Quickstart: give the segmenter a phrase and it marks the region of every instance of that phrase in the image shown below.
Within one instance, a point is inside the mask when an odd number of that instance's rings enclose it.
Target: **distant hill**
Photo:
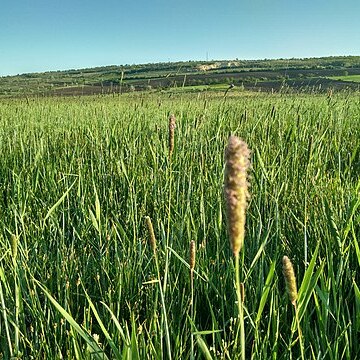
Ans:
[[[285,86],[297,89],[313,89],[342,88],[359,89],[360,61],[360,56],[343,56],[339,57],[306,58],[302,59],[225,60],[209,61],[192,61],[128,65],[115,65],[100,67],[24,74],[13,76],[0,77],[0,96],[28,96],[77,95],[119,93],[134,91],[165,90],[179,88],[193,90],[197,87],[208,86],[215,89],[221,84],[226,85],[231,84],[246,89],[259,89],[276,91]]]

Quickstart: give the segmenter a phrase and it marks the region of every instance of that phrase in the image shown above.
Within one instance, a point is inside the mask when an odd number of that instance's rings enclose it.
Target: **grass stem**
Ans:
[[[239,254],[238,252],[235,256],[235,282],[237,298],[238,310],[238,329],[235,341],[235,346],[237,346],[238,342],[238,333],[240,330],[240,344],[241,360],[245,360],[245,336],[244,319],[243,300],[241,294],[240,272],[239,259]]]

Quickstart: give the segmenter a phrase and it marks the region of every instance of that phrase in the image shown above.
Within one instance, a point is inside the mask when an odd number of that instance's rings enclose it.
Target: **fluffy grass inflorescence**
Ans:
[[[305,360],[304,349],[304,342],[301,328],[300,323],[300,319],[297,304],[298,295],[296,283],[296,279],[294,269],[291,260],[287,256],[283,256],[282,262],[283,266],[283,273],[285,280],[287,290],[291,302],[294,307],[295,311],[295,319],[297,327],[300,350],[302,360]]]
[[[14,234],[12,234],[11,237],[11,251],[13,259],[16,260],[18,251],[18,237]]]
[[[153,227],[152,222],[149,216],[146,216],[145,219],[147,226],[149,234],[149,242],[152,249],[155,254],[156,251],[156,238],[155,236]]]
[[[249,196],[248,189],[247,173],[250,165],[249,156],[250,158],[250,152],[245,142],[235,136],[229,136],[228,143],[225,153],[226,168],[225,169],[225,185],[224,190],[227,209],[228,230],[232,249],[235,260],[235,284],[237,297],[238,315],[239,321],[234,343],[236,350],[238,339],[238,334],[240,331],[240,355],[242,360],[246,358],[245,328],[244,319],[244,311],[243,307],[244,297],[242,289],[244,285],[240,282],[240,276],[239,253],[243,246],[245,233],[245,220],[246,216],[247,200]]]
[[[169,152],[169,156],[171,156],[174,150],[174,136],[176,124],[176,119],[174,115],[172,113],[169,118],[169,135],[168,144]]]
[[[195,242],[193,239],[190,243],[189,258],[189,260],[190,270],[193,271],[195,267],[195,261],[196,251]]]
[[[294,271],[293,266],[290,260],[287,256],[284,256],[282,260],[283,268],[283,272],[286,284],[287,291],[289,295],[290,300],[293,305],[295,305],[298,297],[296,282],[295,272]]]
[[[249,159],[250,153],[246,143],[237,137],[232,135],[229,138],[227,147],[225,153],[226,168],[225,169],[225,184],[224,188],[227,210],[228,229],[232,250],[235,257],[238,254],[243,245],[245,233],[245,226],[247,202],[249,196],[248,187],[247,174],[250,163]]]

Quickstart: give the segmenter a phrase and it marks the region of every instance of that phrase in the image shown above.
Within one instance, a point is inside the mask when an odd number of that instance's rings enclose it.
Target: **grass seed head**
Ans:
[[[241,300],[243,304],[245,301],[245,289],[244,284],[242,281],[240,284],[240,288]]]
[[[149,216],[146,216],[145,218],[147,226],[149,232],[150,240],[150,245],[154,253],[156,252],[156,240],[153,227],[151,220]]]
[[[169,118],[169,145],[168,143],[169,149],[169,155],[171,156],[172,153],[174,149],[174,133],[176,125],[176,119],[174,115],[172,113]]]
[[[193,271],[195,267],[195,263],[196,251],[195,241],[193,239],[190,243],[190,251],[189,258],[190,270]]]
[[[225,160],[226,164],[225,171],[225,183],[224,192],[226,203],[228,230],[232,249],[234,256],[237,256],[243,245],[245,232],[245,225],[247,202],[249,196],[248,189],[247,172],[249,168],[250,164],[249,158],[250,154],[247,144],[236,136],[231,136],[230,135],[225,153]]]
[[[283,268],[283,272],[286,284],[287,289],[290,299],[291,303],[295,306],[298,295],[297,291],[296,280],[294,271],[293,266],[290,260],[287,256],[284,256],[282,260]]]
[[[13,259],[16,260],[18,249],[18,237],[16,235],[12,234],[11,237],[11,250]]]

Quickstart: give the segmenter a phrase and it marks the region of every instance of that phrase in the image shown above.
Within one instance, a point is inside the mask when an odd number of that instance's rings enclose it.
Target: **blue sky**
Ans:
[[[0,0],[0,75],[6,75],[30,72],[67,69],[117,64],[127,64],[183,60],[240,59],[310,57],[333,55],[360,55],[360,0],[220,0],[216,1],[184,0],[116,0]]]

